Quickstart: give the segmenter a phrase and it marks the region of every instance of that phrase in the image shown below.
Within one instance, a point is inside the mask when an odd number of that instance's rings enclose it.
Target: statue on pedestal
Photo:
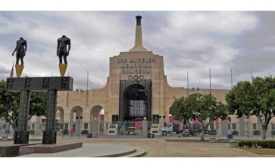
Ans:
[[[12,54],[13,57],[15,52],[16,52],[16,65],[15,65],[17,77],[20,77],[22,73],[24,67],[24,63],[23,59],[26,54],[27,48],[27,42],[23,37],[19,37],[21,38],[16,42],[16,46]],[[20,59],[21,64],[20,66],[19,61]]]
[[[67,67],[67,57],[69,54],[71,47],[71,42],[70,38],[69,38],[64,35],[61,36],[63,37],[58,38],[57,43],[57,55],[59,58],[59,65],[60,75],[63,77],[65,74]],[[64,60],[64,65],[62,62],[62,56]]]
[[[62,56],[64,60],[64,64],[67,64],[67,57],[69,54],[71,47],[71,42],[70,38],[69,38],[64,35],[61,36],[63,37],[58,38],[57,43],[57,55],[59,58],[59,63],[62,64]]]

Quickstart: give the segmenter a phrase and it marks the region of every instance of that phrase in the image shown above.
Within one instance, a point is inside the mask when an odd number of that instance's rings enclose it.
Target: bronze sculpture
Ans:
[[[24,65],[24,63],[23,59],[26,54],[27,48],[27,41],[22,37],[21,36],[19,40],[17,40],[15,49],[14,50],[12,54],[13,57],[15,52],[16,52],[16,63],[18,66],[19,62],[19,58],[21,62],[21,65]]]
[[[62,64],[62,56],[64,60],[64,64],[67,64],[67,57],[69,54],[71,47],[71,42],[70,38],[69,38],[64,35],[61,36],[63,37],[58,38],[57,43],[57,55],[59,58],[59,63]]]

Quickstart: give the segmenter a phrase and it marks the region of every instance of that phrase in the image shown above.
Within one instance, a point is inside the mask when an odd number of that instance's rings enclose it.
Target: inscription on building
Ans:
[[[155,63],[155,59],[153,58],[120,58],[122,59],[118,59],[117,63],[119,64],[121,70],[121,74],[151,74],[151,69],[152,63]]]

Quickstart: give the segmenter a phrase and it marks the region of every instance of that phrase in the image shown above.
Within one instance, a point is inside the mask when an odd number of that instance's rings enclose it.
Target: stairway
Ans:
[[[113,144],[83,144],[82,148],[78,148],[70,150],[58,152],[48,152],[46,151],[41,153],[39,151],[32,153],[24,155],[21,155],[21,157],[141,157],[145,155],[146,155],[146,151],[142,148],[141,148],[134,146],[123,145]]]
[[[135,152],[131,153],[127,155],[121,156],[124,157],[141,157],[145,156],[147,152],[143,149],[141,148],[137,148],[137,146]]]

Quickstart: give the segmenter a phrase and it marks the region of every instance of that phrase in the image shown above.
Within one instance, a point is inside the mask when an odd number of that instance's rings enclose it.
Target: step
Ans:
[[[37,144],[25,146],[21,146],[19,152],[20,155],[25,155],[35,153],[55,153],[59,152],[66,151],[79,148],[82,148],[82,143],[66,143],[62,144]]]
[[[125,156],[130,155],[136,152],[136,149],[132,149],[134,150],[130,150],[126,152],[121,152],[113,154],[110,154],[98,156],[95,157],[121,157]]]
[[[136,151],[133,153],[127,155],[121,156],[124,157],[141,157],[146,155],[147,153],[147,151],[141,148],[136,148]]]

